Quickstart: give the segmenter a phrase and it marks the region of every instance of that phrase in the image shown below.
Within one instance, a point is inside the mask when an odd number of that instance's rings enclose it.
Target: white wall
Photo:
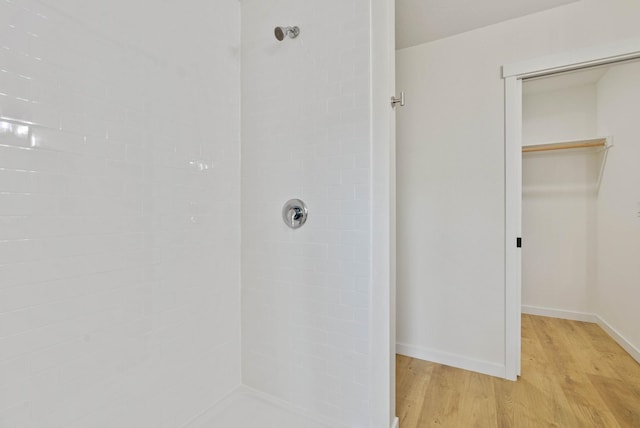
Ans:
[[[587,149],[524,153],[522,163],[523,178],[522,213],[522,303],[524,311],[555,310],[577,318],[593,312],[589,299],[595,282],[596,246],[596,193],[603,152]],[[530,86],[541,82],[523,82],[523,145],[540,144],[593,138],[597,136],[596,83],[572,87],[531,93]]]
[[[522,145],[529,145],[550,143],[595,138],[597,134],[596,88],[594,84],[586,84],[554,90],[537,90],[527,91],[528,85],[534,85],[541,81],[525,82],[523,84],[522,129]]]
[[[630,344],[627,348],[638,359],[640,355],[640,313],[637,308],[637,303],[640,299],[640,266],[638,262],[640,254],[640,170],[637,165],[640,158],[640,133],[637,126],[637,113],[640,108],[640,63],[630,63],[613,68],[598,82],[598,131],[614,137],[614,147],[610,150],[597,204],[598,228],[597,232],[598,246],[596,309],[600,318],[612,328]]]
[[[371,353],[371,299],[370,118],[370,3],[362,0],[336,0],[317,2],[244,0],[242,4],[242,89],[242,277],[243,383],[274,395],[303,410],[351,427],[370,426]],[[300,230],[286,228],[281,218],[282,205],[290,198],[300,198],[308,204],[310,218]],[[278,42],[273,35],[274,25],[299,25],[301,32],[298,38]]]
[[[407,106],[398,112],[398,336],[399,350],[447,363],[499,375],[504,374],[505,356],[504,245],[504,83],[500,76],[501,65],[633,37],[640,37],[640,3],[630,0],[585,0],[569,5],[418,46],[401,50],[397,54],[397,87],[407,92]]]
[[[0,3],[0,117],[0,202],[0,426],[131,427],[178,427],[240,383],[239,242],[239,8],[238,1],[196,2],[189,7],[165,2],[146,9],[149,2],[89,2],[70,0],[51,2],[25,0]],[[14,136],[18,122],[25,122],[34,141]]]

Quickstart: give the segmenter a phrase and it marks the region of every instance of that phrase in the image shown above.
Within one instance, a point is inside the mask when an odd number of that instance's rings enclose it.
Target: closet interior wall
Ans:
[[[525,311],[545,309],[587,314],[591,312],[591,294],[594,288],[596,255],[596,194],[594,185],[597,180],[599,158],[592,149],[569,149],[565,150],[528,153],[523,154],[522,247],[522,303]],[[533,145],[591,138],[595,136],[597,128],[596,87],[593,83],[560,89],[536,91],[536,85],[542,82],[523,83],[523,145]]]
[[[597,241],[598,245],[597,276],[594,310],[600,322],[610,334],[623,339],[623,345],[640,363],[640,314],[637,304],[640,299],[640,230],[640,132],[636,113],[640,110],[640,62],[631,62],[614,66],[600,80],[597,85],[598,105],[598,132],[603,135],[611,135],[615,146],[609,151],[606,168],[597,199]]]

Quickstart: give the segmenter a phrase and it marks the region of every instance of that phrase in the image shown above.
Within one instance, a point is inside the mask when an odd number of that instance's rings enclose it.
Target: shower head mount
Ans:
[[[278,41],[283,41],[287,36],[292,39],[297,37],[300,33],[300,30],[298,26],[288,27],[277,26],[274,30],[274,35]]]

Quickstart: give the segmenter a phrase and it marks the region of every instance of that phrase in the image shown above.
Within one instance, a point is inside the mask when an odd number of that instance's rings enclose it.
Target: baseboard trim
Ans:
[[[396,343],[396,351],[398,354],[427,361],[471,371],[502,378],[506,378],[506,373],[505,366],[485,361],[470,358],[450,353],[435,350],[418,346],[401,343]]]
[[[399,418],[397,417],[395,417],[393,423],[392,422],[391,428],[399,428]]]
[[[525,314],[541,316],[585,322],[597,323],[598,315],[582,312],[565,310],[541,307],[524,305],[522,307],[522,313]]]
[[[606,332],[635,360],[640,364],[640,350],[636,347],[614,328],[607,322],[599,316],[596,316],[596,321],[599,326]]]

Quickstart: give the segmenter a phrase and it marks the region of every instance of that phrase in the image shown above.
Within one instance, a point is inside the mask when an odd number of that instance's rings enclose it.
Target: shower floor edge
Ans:
[[[343,428],[344,426],[309,414],[293,407],[278,398],[241,384],[213,406],[186,424],[183,428],[254,428],[258,426],[266,428]]]

